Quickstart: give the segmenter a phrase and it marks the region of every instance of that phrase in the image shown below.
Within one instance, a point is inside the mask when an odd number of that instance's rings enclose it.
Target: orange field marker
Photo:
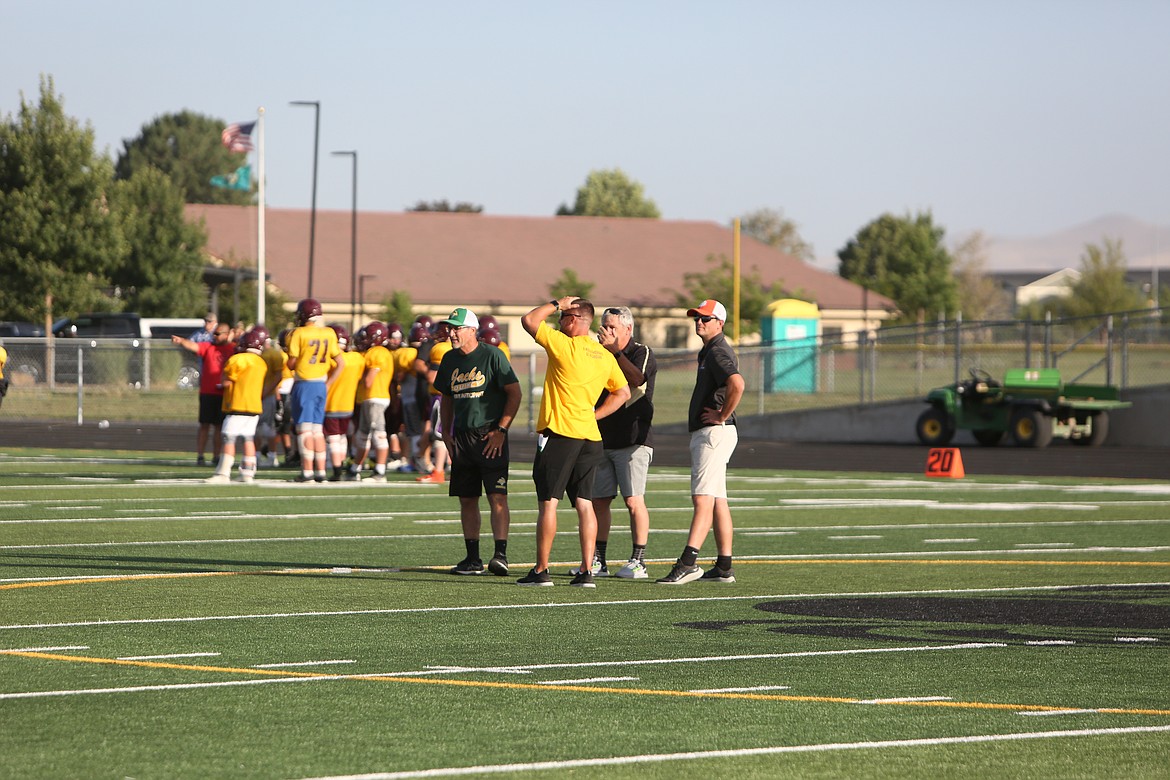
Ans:
[[[956,448],[933,448],[929,451],[924,476],[931,477],[963,478],[965,473],[960,450]]]

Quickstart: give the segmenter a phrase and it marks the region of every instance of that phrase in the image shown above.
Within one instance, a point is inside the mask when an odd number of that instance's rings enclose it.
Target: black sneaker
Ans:
[[[517,584],[523,586],[532,586],[547,587],[554,586],[547,568],[543,571],[539,572],[533,567],[527,575],[517,580]]]
[[[493,574],[497,576],[507,576],[509,573],[509,565],[505,556],[496,555],[488,562],[488,570]]]
[[[198,466],[204,466],[207,462],[205,456],[199,455],[196,462]]]
[[[658,584],[678,585],[685,584],[700,578],[703,573],[700,567],[696,565],[686,566],[680,562],[676,561],[670,573],[666,576],[657,580]]]
[[[307,476],[302,473],[295,476],[292,481],[299,483],[315,482],[315,478],[312,476]]]
[[[732,583],[736,582],[733,568],[721,569],[716,565],[707,570],[700,578],[701,581],[726,583]]]
[[[594,578],[592,573],[588,571],[578,573],[571,581],[569,585],[584,588],[595,588]]]
[[[450,574],[461,575],[479,575],[485,570],[481,560],[475,559],[465,558],[450,570]]]

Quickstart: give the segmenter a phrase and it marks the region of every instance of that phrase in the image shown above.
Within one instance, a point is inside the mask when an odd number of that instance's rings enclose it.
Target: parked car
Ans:
[[[82,370],[83,381],[96,384],[127,384],[140,387],[148,383],[148,375],[158,381],[159,373],[158,361],[174,362],[173,377],[166,380],[182,388],[197,386],[198,368],[195,355],[171,346],[168,339],[174,335],[188,337],[205,326],[202,318],[152,318],[124,312],[120,313],[90,313],[53,322],[52,333],[56,339],[54,379],[61,384],[77,382],[79,355],[83,357]],[[71,349],[70,341],[76,341],[81,350]],[[169,364],[163,371],[171,371]]]
[[[44,328],[29,322],[7,321],[0,323],[0,338],[40,338],[44,337]]]

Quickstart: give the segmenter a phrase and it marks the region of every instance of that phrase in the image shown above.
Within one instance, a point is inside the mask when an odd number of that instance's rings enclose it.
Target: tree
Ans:
[[[0,264],[5,274],[0,289],[0,318],[39,322],[50,316],[64,316],[92,310],[117,310],[121,305],[108,294],[112,272],[123,265],[128,249],[115,216],[111,213],[107,197],[112,181],[112,167],[108,158],[94,154],[94,130],[64,115],[62,98],[55,94],[51,77],[41,76],[39,102],[36,106],[21,96],[19,115],[5,117],[0,126],[0,251]]]
[[[1126,280],[1127,263],[1121,240],[1104,237],[1101,245],[1087,244],[1081,258],[1081,276],[1071,287],[1070,295],[1060,300],[1061,313],[1067,316],[1086,316],[1141,309],[1147,305],[1140,290]]]
[[[806,261],[815,260],[815,253],[812,245],[805,242],[800,235],[797,224],[783,215],[782,211],[766,208],[762,208],[745,214],[740,218],[741,232],[785,253]]]
[[[411,296],[408,292],[400,290],[393,290],[382,301],[384,323],[398,323],[404,330],[404,336],[409,329],[415,318]]]
[[[687,272],[683,278],[684,293],[676,293],[676,300],[679,306],[689,308],[708,298],[719,300],[729,309],[729,317],[735,315],[731,310],[734,292],[733,287],[734,262],[724,254],[706,256],[706,262],[713,266],[705,272]],[[768,283],[763,280],[758,269],[753,267],[746,275],[741,268],[739,317],[741,335],[760,331],[760,324],[768,305],[778,299],[788,297],[805,297],[789,293],[780,281]],[[730,324],[725,328],[729,334],[734,332]]]
[[[573,269],[564,268],[560,277],[548,286],[551,299],[557,299],[569,295],[574,295],[578,297],[589,299],[596,284],[582,280]]]
[[[414,207],[407,209],[407,211],[420,212],[445,212],[468,213],[482,213],[484,206],[461,201],[452,205],[445,199],[433,201],[425,201],[421,200],[417,201]]]
[[[206,309],[206,294],[202,281],[206,235],[201,227],[188,222],[184,216],[182,193],[165,174],[148,166],[135,171],[129,179],[116,182],[111,193],[110,204],[130,249],[120,267],[111,272],[122,291],[128,308],[146,316],[197,316]]]
[[[966,321],[1001,319],[1008,318],[1012,312],[1012,301],[1006,290],[986,271],[987,261],[986,239],[982,231],[975,231],[956,246],[953,252],[953,257],[958,299],[958,310]]]
[[[556,212],[558,216],[590,216],[652,218],[659,218],[661,214],[654,201],[644,197],[643,185],[630,179],[621,169],[597,170],[590,172],[583,186],[578,189],[574,205],[571,209],[563,203]]]
[[[197,203],[245,205],[252,203],[252,192],[214,187],[210,183],[211,177],[233,173],[245,162],[246,156],[223,147],[221,135],[226,123],[219,119],[188,111],[175,114],[165,114],[144,125],[139,137],[125,140],[115,168],[118,180],[129,179],[137,171],[147,167],[154,167],[166,174],[182,191],[186,203]]]
[[[893,299],[902,313],[901,321],[915,321],[920,314],[934,320],[946,312],[956,311],[958,304],[956,284],[951,272],[952,258],[943,245],[944,230],[934,225],[930,212],[899,218],[887,213],[863,227],[838,253],[840,276]]]

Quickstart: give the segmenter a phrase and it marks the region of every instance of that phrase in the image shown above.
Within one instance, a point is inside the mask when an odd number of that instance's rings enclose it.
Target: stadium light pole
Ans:
[[[377,274],[361,274],[359,277],[359,299],[361,303],[363,317],[364,317],[365,299],[364,290],[365,280],[377,278]]]
[[[356,330],[357,314],[357,193],[358,154],[356,150],[347,151],[333,151],[331,155],[352,157],[352,195],[351,230],[351,328]]]
[[[290,101],[291,106],[312,106],[315,110],[315,125],[311,205],[309,252],[307,293],[305,297],[313,297],[314,256],[315,244],[315,227],[316,221],[318,154],[319,149],[320,101]]]

